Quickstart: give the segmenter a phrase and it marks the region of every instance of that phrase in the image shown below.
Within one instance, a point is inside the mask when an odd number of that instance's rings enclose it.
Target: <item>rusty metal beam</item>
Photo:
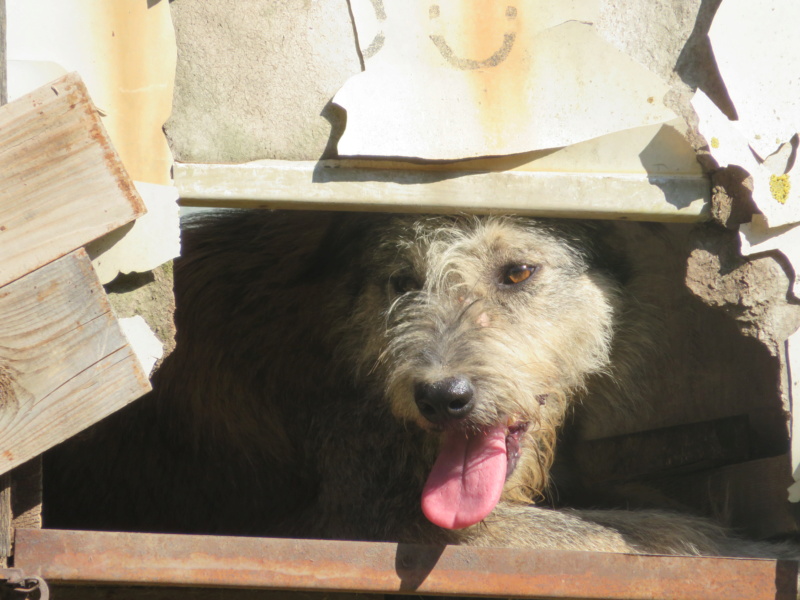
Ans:
[[[677,600],[796,600],[798,563],[792,561],[648,556],[578,552],[472,548],[452,546],[442,548],[402,544],[231,537],[117,533],[19,529],[15,541],[15,566],[55,584],[96,584],[258,588],[383,593],[419,593],[562,599]]]

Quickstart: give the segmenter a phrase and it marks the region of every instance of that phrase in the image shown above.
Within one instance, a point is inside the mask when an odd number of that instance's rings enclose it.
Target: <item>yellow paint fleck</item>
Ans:
[[[719,139],[715,137],[712,137],[710,141],[711,147],[716,149],[719,148],[720,144]]]
[[[781,175],[770,175],[770,191],[773,198],[781,204],[785,204],[788,199],[791,186],[789,174],[785,174]]]

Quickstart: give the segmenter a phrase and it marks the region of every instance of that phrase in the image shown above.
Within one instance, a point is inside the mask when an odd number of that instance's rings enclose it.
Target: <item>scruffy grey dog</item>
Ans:
[[[554,510],[536,505],[547,487],[558,431],[573,402],[617,403],[622,411],[640,365],[633,359],[647,348],[647,315],[612,268],[597,229],[583,224],[510,217],[409,216],[241,211],[195,223],[187,231],[184,256],[176,265],[178,347],[156,375],[154,393],[47,456],[45,480],[47,526],[56,527],[267,535],[649,553],[777,555],[782,548],[737,540],[706,520],[664,512]]]

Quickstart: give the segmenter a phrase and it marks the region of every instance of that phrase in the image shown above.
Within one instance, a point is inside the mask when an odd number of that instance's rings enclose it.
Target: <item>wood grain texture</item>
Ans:
[[[10,476],[0,476],[0,568],[6,567],[8,562],[7,557],[10,556],[12,535],[11,521],[12,517],[11,506],[11,483]],[[0,107],[7,102],[6,33],[6,23],[5,0],[0,0]],[[0,391],[4,383],[0,379]],[[0,395],[0,403],[3,399]]]
[[[4,568],[8,566],[8,559],[11,555],[12,550],[13,532],[11,520],[11,476],[7,474],[0,476],[0,568]]]
[[[144,213],[144,205],[115,152],[84,86],[77,74],[70,74],[0,108],[0,257],[0,286],[5,284],[131,221]]]
[[[717,420],[687,424],[600,439],[577,442],[573,451],[574,457],[582,473],[593,482],[627,481],[655,475],[667,475],[700,471],[724,465],[743,462],[749,459],[748,429],[749,423],[746,416],[740,415]]]
[[[42,522],[42,466],[41,457],[36,457],[8,473],[0,475],[0,568],[7,567],[13,552],[13,537],[15,528],[41,528]]]
[[[17,528],[42,528],[42,457],[38,456],[10,472],[12,483],[12,496],[11,500],[12,516],[12,527]]]
[[[85,251],[80,249],[0,289],[0,396],[0,474],[8,471],[82,430],[147,392],[149,383],[118,325]]]
[[[694,509],[703,514],[713,515],[747,536],[758,538],[787,535],[798,535],[797,507],[788,501],[787,489],[793,483],[790,455],[782,455],[725,466],[678,477],[668,477],[650,480],[648,484],[661,491],[668,497]]]

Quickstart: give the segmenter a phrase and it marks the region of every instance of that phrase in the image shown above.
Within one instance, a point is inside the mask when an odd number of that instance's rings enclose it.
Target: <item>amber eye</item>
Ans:
[[[504,285],[514,285],[519,284],[527,280],[537,272],[539,267],[535,265],[523,264],[508,265],[502,272],[501,281]]]

